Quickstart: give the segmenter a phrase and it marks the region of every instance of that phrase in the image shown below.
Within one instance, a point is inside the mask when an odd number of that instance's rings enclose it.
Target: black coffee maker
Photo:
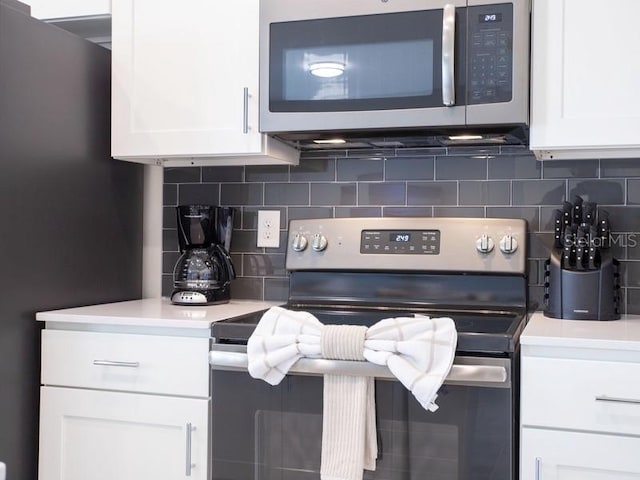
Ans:
[[[226,303],[230,300],[230,283],[235,277],[235,271],[229,254],[230,248],[234,212],[233,208],[204,205],[182,205],[176,207],[179,245],[181,254],[174,268],[174,290],[171,296],[172,303],[180,305],[206,305]]]

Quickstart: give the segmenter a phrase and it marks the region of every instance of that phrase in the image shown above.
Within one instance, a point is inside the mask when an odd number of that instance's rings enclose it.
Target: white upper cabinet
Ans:
[[[111,0],[22,0],[22,2],[31,6],[31,13],[33,17],[44,20],[64,18],[86,17],[88,16],[111,15]]]
[[[532,23],[532,95],[530,129],[530,147],[540,159],[640,157],[640,97],[638,83],[640,76],[640,29],[637,22],[640,17],[640,2],[636,0],[534,0]]]
[[[259,0],[237,0],[230,2],[203,0],[183,0],[176,2],[149,0],[120,0],[112,5],[112,50],[113,54],[112,89],[112,156],[116,158],[165,166],[298,163],[299,152],[274,139],[260,133],[258,129],[258,50]]]

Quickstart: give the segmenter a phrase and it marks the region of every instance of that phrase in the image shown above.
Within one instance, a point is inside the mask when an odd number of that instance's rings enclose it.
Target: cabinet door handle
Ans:
[[[127,362],[121,361],[101,360],[94,360],[92,365],[101,366],[110,366],[119,367],[138,368],[140,364],[139,362]]]
[[[247,134],[249,130],[248,110],[249,108],[249,91],[248,87],[244,87],[243,92],[243,134]]]
[[[448,4],[444,6],[443,15],[442,53],[442,95],[443,105],[452,107],[455,103],[455,6]]]
[[[617,397],[613,397],[606,395],[599,395],[595,397],[595,401],[614,402],[619,403],[640,404],[640,399],[624,398]]]
[[[192,433],[196,428],[190,422],[186,424],[186,463],[185,474],[187,477],[191,477],[192,470],[196,465],[192,461]]]
[[[541,475],[541,464],[542,460],[541,457],[536,457],[535,460],[535,476],[534,480],[540,480],[541,478],[540,473]]]

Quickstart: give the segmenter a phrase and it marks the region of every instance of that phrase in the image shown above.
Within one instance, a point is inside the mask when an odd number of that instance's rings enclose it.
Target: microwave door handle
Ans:
[[[454,74],[455,36],[455,6],[450,4],[444,5],[443,16],[442,45],[442,95],[443,105],[452,107],[455,103],[455,78]]]

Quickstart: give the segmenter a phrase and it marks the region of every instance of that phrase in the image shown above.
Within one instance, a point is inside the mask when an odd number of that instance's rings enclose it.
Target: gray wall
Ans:
[[[542,281],[543,264],[552,241],[552,213],[565,199],[572,200],[576,194],[597,203],[610,212],[613,230],[621,235],[622,244],[615,249],[615,254],[622,264],[626,313],[640,313],[640,246],[636,247],[635,233],[640,231],[640,159],[537,162],[526,147],[493,147],[481,149],[456,147],[422,149],[314,152],[303,153],[299,167],[273,166],[179,168],[166,169],[164,186],[163,295],[170,294],[173,266],[178,256],[174,205],[188,203],[202,203],[239,207],[232,245],[232,256],[240,277],[232,283],[232,298],[283,300],[287,297],[288,282],[284,263],[285,223],[292,219],[318,217],[387,216],[437,216],[510,217],[527,219],[530,231],[529,278],[531,300],[540,302],[543,290]],[[282,213],[281,249],[256,248],[257,209],[279,209]]]

